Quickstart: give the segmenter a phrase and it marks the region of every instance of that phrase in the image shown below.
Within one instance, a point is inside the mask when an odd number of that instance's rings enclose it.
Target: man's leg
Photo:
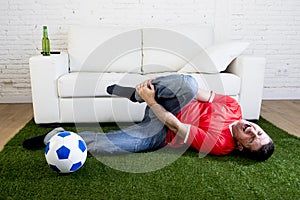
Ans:
[[[87,145],[88,150],[91,154],[95,156],[104,155],[110,155],[132,153],[158,149],[164,146],[167,129],[156,117],[152,118],[147,114],[144,119],[141,123],[119,130],[115,131],[111,131],[107,133],[99,133],[87,131],[79,133],[79,134],[84,140]],[[59,132],[63,131],[63,129],[55,129],[48,133],[44,139],[45,146],[53,136]],[[148,113],[148,111],[145,112]]]
[[[188,75],[177,74],[173,74],[173,75],[166,76],[155,78],[157,79],[152,80],[152,83],[155,87],[156,97],[156,101],[164,107],[165,109],[174,114],[178,112],[194,98],[198,91],[198,84],[197,82],[192,76]],[[136,92],[136,99],[141,102],[141,98],[138,95]]]
[[[90,132],[84,132],[80,134],[88,145],[88,149],[91,153],[96,155],[101,154],[111,154],[131,152],[137,152],[155,149],[163,146],[167,130],[163,123],[158,120],[149,107],[147,107],[145,111],[145,116],[142,122],[138,124],[122,130],[110,132],[106,134]],[[196,93],[198,88],[197,83],[191,76],[181,75],[172,75],[164,77],[160,77],[152,81],[156,88],[156,97],[159,103],[160,103],[168,110],[173,113],[177,112],[185,105],[192,100]],[[54,131],[48,134],[44,139],[45,145],[54,134]],[[135,93],[136,99],[142,102],[142,99]]]
[[[52,131],[47,134],[40,135],[25,139],[22,144],[22,145],[25,149],[34,150],[46,147],[44,141],[46,136],[51,137],[60,132],[62,132],[65,130],[61,127],[59,127],[52,130]],[[51,138],[47,139],[48,140]]]
[[[164,76],[156,78],[157,79],[152,80],[152,84],[155,86],[156,96],[156,101],[160,104],[167,110],[173,113],[177,113],[183,107],[192,100],[197,93],[198,89],[198,85],[196,80],[192,76],[179,74],[174,74],[172,75]],[[107,88],[107,92],[110,94],[114,94],[123,97],[125,97],[133,101],[144,102],[139,96],[135,90],[136,88],[124,87],[117,85],[112,85]]]

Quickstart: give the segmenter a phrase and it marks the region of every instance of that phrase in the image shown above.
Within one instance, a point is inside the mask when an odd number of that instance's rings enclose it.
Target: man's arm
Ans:
[[[136,87],[136,90],[140,97],[144,100],[154,113],[160,121],[166,125],[169,129],[180,136],[180,137],[185,138],[186,135],[188,131],[189,126],[181,122],[171,113],[164,109],[161,105],[156,102],[155,97],[155,91],[154,87],[151,82],[151,80],[150,80],[141,84]]]
[[[213,92],[205,90],[198,88],[198,91],[196,96],[195,97],[196,100],[203,102],[207,102],[212,101],[214,96]]]

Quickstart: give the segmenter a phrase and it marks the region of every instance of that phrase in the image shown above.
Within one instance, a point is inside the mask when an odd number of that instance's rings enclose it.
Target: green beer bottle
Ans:
[[[48,37],[47,26],[43,26],[43,31],[42,46],[42,55],[45,56],[50,56],[50,41]]]

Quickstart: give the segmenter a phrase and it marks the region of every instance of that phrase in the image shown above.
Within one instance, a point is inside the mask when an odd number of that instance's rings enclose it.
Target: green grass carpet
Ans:
[[[0,154],[0,199],[81,199],[300,199],[300,140],[277,128],[262,118],[258,124],[270,134],[275,143],[275,153],[268,161],[258,163],[233,154],[223,157],[208,156],[199,159],[197,152],[189,151],[169,166],[153,172],[136,174],[119,171],[106,166],[89,155],[85,164],[79,171],[66,176],[62,176],[51,170],[46,163],[43,150],[31,151],[23,149],[21,145],[24,138],[45,133],[51,130],[39,128],[32,120],[8,143]],[[107,130],[115,127],[107,127]]]

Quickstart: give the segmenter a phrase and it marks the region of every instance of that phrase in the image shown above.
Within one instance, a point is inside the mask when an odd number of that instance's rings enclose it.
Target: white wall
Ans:
[[[247,52],[249,54],[264,56],[267,58],[267,64],[265,73],[264,96],[265,99],[276,98],[283,99],[295,98],[300,99],[300,1],[296,0],[231,0],[230,6],[231,14],[231,33],[230,35],[232,39],[238,39],[250,41],[252,44]]]
[[[35,0],[1,0],[0,15],[0,102],[31,102],[30,79],[28,62],[29,56],[38,55],[41,48],[42,25],[48,26],[52,50],[66,50],[67,44],[67,34],[69,26],[74,24],[107,25],[135,25],[176,24],[208,24],[214,26],[217,31],[217,40],[234,39],[252,42],[245,54],[264,56],[268,59],[265,75],[264,98],[295,98],[300,98],[300,1],[296,0],[90,0],[86,1],[74,0],[53,0],[49,1]]]

